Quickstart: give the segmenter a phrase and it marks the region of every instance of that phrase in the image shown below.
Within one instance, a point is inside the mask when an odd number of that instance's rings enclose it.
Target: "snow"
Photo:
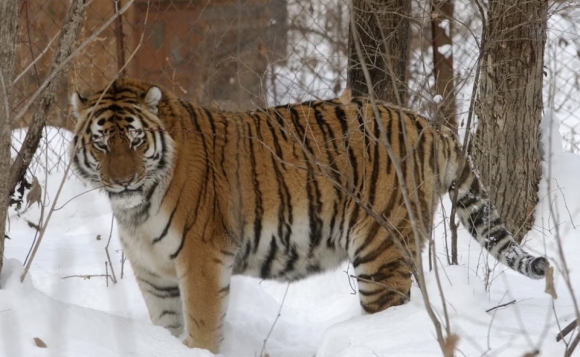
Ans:
[[[44,238],[24,283],[20,283],[20,276],[35,233],[25,221],[38,222],[40,210],[36,205],[20,216],[11,208],[4,269],[0,281],[0,356],[211,356],[207,351],[188,349],[161,327],[152,325],[129,264],[124,264],[124,278],[120,278],[121,252],[115,226],[111,229],[111,210],[105,194],[90,190],[69,174]],[[580,286],[580,264],[573,252],[580,251],[580,233],[576,228],[580,220],[573,220],[580,212],[580,191],[575,188],[580,172],[580,157],[562,151],[556,115],[550,112],[542,125],[543,142],[552,129],[552,141],[545,146],[549,160],[543,169],[547,175],[540,188],[535,228],[528,236],[525,248],[535,254],[547,255],[555,269],[557,301],[544,292],[544,281],[531,280],[496,264],[464,230],[460,231],[459,266],[448,266],[445,251],[445,231],[440,213],[435,219],[436,255],[451,332],[460,336],[457,355],[519,356],[538,348],[543,356],[562,356],[565,349],[564,343],[555,341],[559,323],[563,327],[575,318],[573,298],[565,283],[555,237],[559,236],[565,249],[572,287]],[[239,276],[233,278],[222,352],[224,356],[259,356],[266,338],[265,352],[270,356],[364,357],[369,356],[440,356],[435,331],[417,285],[413,286],[409,303],[372,315],[361,314],[354,282],[348,276],[353,270],[346,264],[341,269],[316,276],[291,285]],[[47,206],[53,204],[68,158],[60,150],[70,138],[65,133],[53,130],[48,130],[46,137],[54,138],[48,155],[41,156],[38,162],[59,162],[63,166],[37,178],[48,195],[43,202]],[[434,272],[426,272],[427,290],[433,310],[445,327],[442,299]],[[109,251],[118,283],[103,278],[106,256],[104,249],[112,233]],[[36,336],[46,343],[47,348],[37,347],[33,340]],[[486,312],[489,308],[516,300],[506,307]],[[445,203],[443,211],[449,212],[449,205]],[[427,267],[427,251],[423,261]]]
[[[439,46],[438,49],[439,53],[443,55],[445,58],[449,58],[452,54],[452,45],[446,44]]]

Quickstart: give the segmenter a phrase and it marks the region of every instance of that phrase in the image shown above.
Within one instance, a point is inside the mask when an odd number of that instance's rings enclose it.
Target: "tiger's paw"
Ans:
[[[190,348],[195,348],[199,346],[196,346],[192,337],[190,336],[186,336],[182,341],[183,344]]]
[[[196,348],[209,350],[211,353],[216,354],[218,349],[216,343],[213,343],[208,341],[204,342],[205,341],[199,341],[195,342],[192,336],[187,336],[182,340],[183,344],[190,348]]]
[[[540,279],[544,278],[549,267],[549,263],[547,259],[543,257],[537,257],[532,261],[530,266],[531,268],[531,278],[536,279]]]

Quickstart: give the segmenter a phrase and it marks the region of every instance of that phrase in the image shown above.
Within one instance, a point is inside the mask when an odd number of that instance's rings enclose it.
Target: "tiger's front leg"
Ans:
[[[180,298],[180,290],[177,281],[173,280],[165,279],[153,273],[149,273],[142,269],[134,268],[137,281],[148,309],[151,320],[153,324],[161,326],[169,330],[176,337],[182,333],[183,329],[183,323],[182,302]]]
[[[230,286],[230,281],[235,255],[229,251],[228,247],[220,246],[215,237],[208,236],[204,237],[192,236],[187,236],[182,249],[176,258],[176,265],[183,306],[185,324],[187,335],[183,342],[189,347],[206,349],[217,354],[219,345],[222,339],[223,322],[227,308]]]

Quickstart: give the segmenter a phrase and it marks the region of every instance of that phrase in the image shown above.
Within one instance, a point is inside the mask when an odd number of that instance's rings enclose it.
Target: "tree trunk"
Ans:
[[[18,10],[19,0],[3,0],[0,4],[0,41],[0,275],[2,271],[4,251],[6,220],[6,216],[8,204],[8,187],[10,160],[11,132],[10,127],[11,99],[11,91],[14,73],[15,55],[16,45],[18,30]]]
[[[489,188],[491,198],[508,228],[519,242],[531,228],[534,220],[534,212],[538,199],[537,194],[541,172],[539,148],[539,126],[543,109],[542,92],[544,47],[546,39],[548,0],[489,0],[486,40],[483,45],[484,54],[478,102],[476,107],[479,123],[471,148],[471,152],[484,184]]]
[[[371,83],[376,98],[405,106],[407,98],[407,65],[409,32],[410,0],[353,0],[353,14],[350,26],[349,39],[348,87],[352,90],[353,96],[369,95],[368,86],[361,63],[353,35],[353,31],[356,31],[356,37],[359,41],[363,59],[370,75]]]
[[[454,86],[453,49],[452,45],[454,9],[452,0],[431,0],[431,19],[432,39],[433,61],[436,93],[442,98],[438,105],[438,109],[436,113],[435,122],[441,125],[445,125],[457,131],[455,85]]]

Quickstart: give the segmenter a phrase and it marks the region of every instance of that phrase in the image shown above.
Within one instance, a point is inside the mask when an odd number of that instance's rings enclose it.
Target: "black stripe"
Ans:
[[[276,241],[274,236],[272,236],[270,245],[270,249],[266,258],[263,263],[262,262],[260,276],[264,279],[269,278],[270,276],[272,263],[276,255],[278,249]]]
[[[474,227],[478,228],[484,225],[484,223],[489,217],[489,215],[491,208],[488,204],[484,204],[477,209],[469,214],[469,218],[471,223]]]
[[[318,182],[315,177],[310,167],[309,166],[307,177],[307,190],[308,208],[309,224],[310,228],[309,232],[310,244],[309,251],[312,252],[315,247],[319,246],[322,239],[322,229],[323,223],[320,217],[320,213],[322,209],[321,194],[318,186]]]
[[[168,257],[172,260],[176,258],[178,256],[184,245],[185,240],[187,235],[192,228],[193,226],[193,224],[188,227],[184,227],[184,230],[180,244],[177,250]]]
[[[267,124],[272,136],[272,140],[274,145],[276,155],[278,158],[283,168],[285,168],[284,161],[283,163],[284,158],[283,155],[275,129],[270,121],[271,120],[267,120]]]
[[[171,310],[163,310],[159,316],[158,319],[160,319],[165,316],[168,315],[177,315],[178,313],[178,312]]]
[[[377,141],[373,141],[374,151],[374,155],[372,156],[373,166],[371,176],[369,191],[369,196],[368,201],[371,206],[373,206],[375,201],[376,187],[377,180],[380,169],[380,159],[379,145]],[[380,138],[380,127],[379,120],[383,121],[383,118],[376,118],[373,114],[373,123],[374,127],[373,130],[373,134],[375,138]],[[370,143],[369,146],[370,149]]]
[[[288,252],[290,246],[292,230],[293,216],[291,198],[289,189],[279,168],[277,160],[272,156],[272,163],[275,173],[278,190],[278,195],[280,199],[278,210],[278,234],[286,248],[286,252]]]
[[[400,160],[407,155],[407,148],[405,140],[406,134],[406,127],[404,121],[404,117],[400,116],[399,110],[393,108],[392,113],[399,126],[398,129],[398,146],[399,152],[395,151],[398,155],[399,163],[401,170],[404,176],[407,177],[407,160]]]
[[[224,134],[223,137],[223,143],[221,155],[220,165],[222,169],[222,173],[224,177],[227,177],[225,161],[226,153],[226,149],[225,149],[228,143],[229,134],[228,131],[229,120],[226,118],[221,117],[222,120],[220,121],[223,125]]]
[[[514,241],[509,240],[505,240],[504,239],[503,244],[499,249],[498,247],[497,256],[499,257],[503,256],[506,250],[510,248],[512,246],[513,242]],[[505,229],[503,230],[507,232]],[[505,236],[507,236],[506,234]]]
[[[484,237],[485,237],[492,231],[499,226],[503,225],[502,224],[501,218],[497,217],[490,222],[486,224],[484,230],[481,231],[480,235]],[[505,229],[506,228],[502,227],[500,228],[504,228]]]
[[[365,249],[374,241],[379,230],[380,226],[377,222],[373,222],[372,226],[368,232],[362,244],[360,244],[357,248],[354,253],[354,256],[357,256]]]
[[[388,139],[388,143],[392,148],[393,144],[393,134],[394,132],[393,127],[394,119],[391,114],[390,110],[388,108],[384,108],[387,110],[387,123],[386,132],[384,137]],[[390,175],[393,170],[394,172],[394,163],[389,156],[388,154],[386,158],[387,162],[387,175]],[[378,142],[383,143],[383,139]],[[398,186],[393,186],[396,187]]]
[[[288,258],[282,271],[279,275],[281,276],[285,276],[288,272],[293,271],[294,271],[294,266],[297,261],[298,261],[299,257],[297,250],[295,245],[291,245],[290,249],[286,256]]]
[[[367,151],[367,156],[370,161],[371,158],[370,146],[367,141],[371,138],[370,134],[367,130],[367,124],[366,126],[367,117],[363,113],[362,109],[363,105],[359,98],[354,98],[351,102],[357,105],[356,112],[356,118],[358,122],[359,127],[359,131],[363,134],[363,146]],[[372,118],[376,122],[377,119],[373,114]],[[380,106],[379,109],[380,112]],[[375,135],[376,137],[376,132]]]
[[[254,197],[254,206],[255,204],[254,213],[254,255],[257,251],[259,246],[261,235],[263,214],[264,212],[262,200],[262,194],[260,190],[258,176],[257,171],[256,154],[255,154],[252,136],[252,129],[250,123],[246,123],[248,131],[248,140],[250,155],[250,162],[251,170],[252,182]]]
[[[387,239],[383,240],[379,246],[375,249],[373,249],[370,253],[365,256],[357,255],[353,261],[352,264],[354,268],[362,264],[374,261],[378,257],[386,250],[391,247],[393,243],[392,239],[397,239],[393,238],[391,239]]]
[[[465,209],[469,209],[472,205],[481,201],[481,198],[473,195],[469,193],[467,193],[457,201],[457,205],[461,208]]]
[[[171,225],[174,216],[176,211],[179,206],[179,202],[181,197],[181,195],[180,195],[170,216],[162,232],[159,237],[155,238],[152,242],[152,244],[155,244],[162,240],[167,234]]]
[[[140,281],[147,284],[148,285],[156,291],[157,293],[150,291],[149,292],[154,295],[161,298],[174,297],[179,297],[180,295],[180,291],[178,286],[160,286],[152,283],[142,278],[136,278]]]
[[[359,182],[357,158],[351,146],[348,142],[349,135],[349,131],[347,119],[345,111],[338,105],[335,109],[335,114],[341,125],[343,145],[347,148],[349,161],[353,175],[352,180],[353,187],[358,187]],[[354,192],[359,198],[360,196],[360,192]]]
[[[272,110],[274,111],[277,122],[280,129],[280,133],[281,133],[283,139],[286,141],[288,140],[284,129],[285,129],[284,120],[284,119],[280,111],[276,110],[279,108],[277,106],[276,108]],[[288,106],[283,106],[285,107],[280,107],[280,109],[284,108],[285,109],[289,109]]]

